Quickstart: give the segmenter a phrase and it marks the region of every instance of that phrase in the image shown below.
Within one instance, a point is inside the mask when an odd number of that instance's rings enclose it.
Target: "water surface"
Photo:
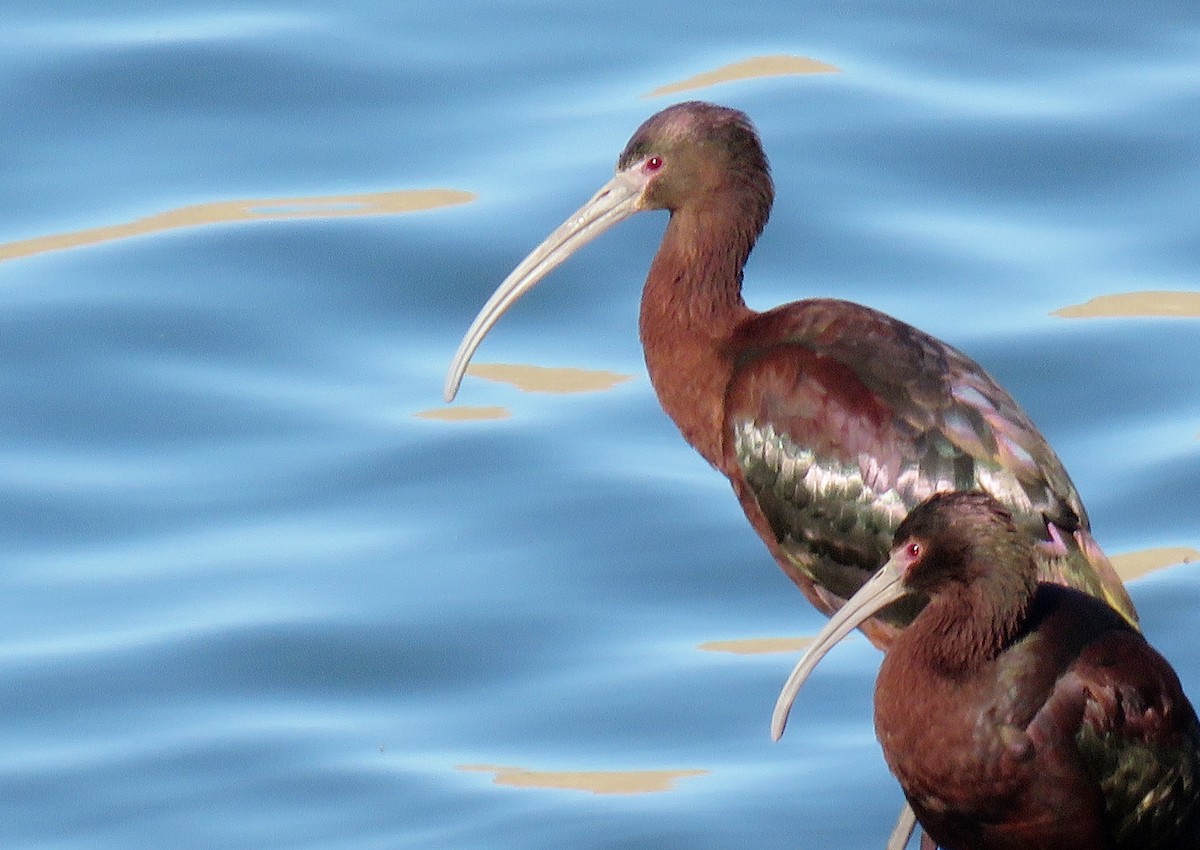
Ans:
[[[1020,399],[1058,450],[1085,498],[1100,543],[1141,570],[1199,556],[1200,375],[1200,215],[1200,9],[1194,4],[710,4],[402,3],[230,3],[8,4],[0,40],[3,180],[0,187],[0,524],[10,552],[0,579],[0,833],[6,847],[471,848],[880,848],[900,803],[870,730],[870,691],[879,656],[860,638],[836,652],[805,692],[783,743],[769,743],[768,712],[802,638],[822,623],[769,559],[723,481],[686,447],[653,399],[636,337],[636,298],[664,219],[641,215],[587,249],[523,302],[490,337],[451,417],[439,396],[446,363],[475,309],[515,262],[607,178],[628,135],[648,114],[677,99],[700,96],[749,111],[771,156],[780,200],[747,272],[747,301],[760,308],[807,295],[843,296],[891,312],[967,350]],[[1147,572],[1131,586],[1149,635],[1200,699],[1200,573],[1186,565]],[[806,71],[712,83],[782,55]]]

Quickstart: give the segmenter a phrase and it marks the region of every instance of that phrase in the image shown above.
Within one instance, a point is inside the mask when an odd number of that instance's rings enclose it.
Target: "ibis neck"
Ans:
[[[1031,602],[1031,595],[1001,596],[976,585],[935,597],[897,641],[904,641],[921,660],[922,664],[944,676],[955,679],[970,676],[999,657],[1017,638],[1024,628]]]
[[[649,376],[662,406],[679,428],[686,440],[712,464],[721,467],[724,393],[732,373],[732,361],[724,346],[739,323],[754,315],[741,297],[742,269],[758,231],[748,238],[717,211],[686,207],[672,213],[664,238],[650,269],[641,300],[640,330]]]

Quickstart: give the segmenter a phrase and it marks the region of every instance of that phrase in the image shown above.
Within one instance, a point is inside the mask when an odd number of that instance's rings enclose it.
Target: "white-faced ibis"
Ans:
[[[1173,669],[1126,620],[1102,602],[1077,590],[1040,582],[1030,540],[995,499],[981,492],[937,494],[914,509],[898,528],[889,560],[828,622],[787,682],[777,705],[772,729],[779,734],[799,687],[827,650],[875,612],[910,593],[930,600],[886,652],[875,688],[875,726],[887,761],[926,832],[945,850],[1196,850],[1200,847],[1200,725]]]
[[[636,131],[619,158],[615,176],[520,263],[489,299],[463,338],[446,377],[445,398],[453,400],[474,350],[508,307],[578,248],[635,211],[666,209],[671,214],[662,243],[651,265],[641,300],[640,329],[649,375],[662,406],[692,446],[729,478],[748,518],[781,566],[817,608],[829,615],[851,596],[885,558],[896,526],[913,506],[939,490],[980,488],[991,492],[1007,506],[1022,529],[1038,542],[1039,576],[1100,596],[1136,623],[1132,602],[1090,532],[1084,504],[1058,458],[1021,408],[978,364],[945,343],[873,309],[837,299],[801,300],[759,314],[746,307],[741,295],[743,266],[768,217],[775,194],[766,156],[749,118],[737,110],[690,101],[657,112]],[[886,611],[863,629],[882,647],[920,606],[915,604]]]

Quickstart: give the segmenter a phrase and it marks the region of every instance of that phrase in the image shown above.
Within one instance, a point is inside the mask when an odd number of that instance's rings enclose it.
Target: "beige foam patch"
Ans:
[[[765,637],[757,638],[710,641],[698,645],[698,649],[709,652],[717,652],[747,655],[800,652],[813,643],[813,637]]]
[[[1153,548],[1111,556],[1110,560],[1122,580],[1128,582],[1154,571],[1175,565],[1192,564],[1200,560],[1200,550],[1190,547],[1177,546]]]
[[[186,206],[127,222],[87,229],[32,238],[0,244],[0,261],[86,246],[168,230],[229,222],[316,218],[337,218],[408,213],[475,201],[476,195],[470,192],[450,189],[424,189],[361,194],[232,200]]]
[[[1145,291],[1113,294],[1093,298],[1082,304],[1069,306],[1053,311],[1052,315],[1068,318],[1154,317],[1200,317],[1200,292],[1180,291]]]
[[[608,771],[543,771],[517,767],[490,765],[458,765],[457,770],[494,773],[493,782],[498,785],[517,787],[570,790],[589,792],[595,794],[636,794],[659,793],[672,790],[679,779],[708,774],[708,770]]]
[[[465,421],[498,420],[510,418],[512,413],[506,408],[497,406],[490,407],[482,406],[477,407],[465,406],[450,406],[420,411],[414,414],[415,417],[424,419],[446,421]]]
[[[801,75],[840,72],[835,66],[809,58],[790,55],[774,55],[755,57],[726,65],[655,89],[641,97],[651,98],[709,87],[722,83],[747,79],[793,75]]]
[[[554,393],[574,393],[604,391],[631,380],[635,376],[608,371],[573,368],[544,367],[524,364],[476,363],[468,367],[467,371],[469,375],[512,385],[525,392]]]

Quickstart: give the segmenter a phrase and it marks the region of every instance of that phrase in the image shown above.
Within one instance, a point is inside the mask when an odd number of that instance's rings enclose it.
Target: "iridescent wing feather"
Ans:
[[[1133,619],[1133,607],[1112,567],[1091,538],[1087,516],[1078,493],[1057,456],[1016,402],[976,362],[924,333],[885,314],[844,301],[820,299],[800,302],[758,315],[740,327],[730,348],[739,352],[725,400],[727,446],[757,507],[762,511],[787,559],[813,582],[844,601],[885,561],[895,528],[911,508],[938,490],[984,489],[996,496],[1038,543],[1041,577],[1098,595]],[[892,612],[892,620],[902,623],[916,611],[910,607]]]

